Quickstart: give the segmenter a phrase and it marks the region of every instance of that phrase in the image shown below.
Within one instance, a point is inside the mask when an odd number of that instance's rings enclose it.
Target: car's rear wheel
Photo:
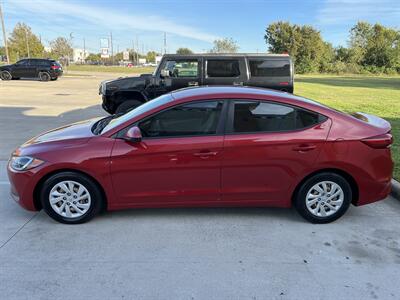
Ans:
[[[0,78],[3,80],[11,80],[12,78],[12,76],[10,72],[6,71],[2,71],[0,74]]]
[[[115,112],[116,114],[125,113],[141,105],[143,103],[138,100],[127,100],[123,102],[117,107],[117,108]]]
[[[69,224],[77,224],[86,222],[93,218],[101,209],[103,204],[102,194],[96,184],[88,177],[79,173],[71,172],[61,172],[49,177],[44,183],[41,190],[40,197],[41,203],[43,208],[50,217],[59,222]]]
[[[39,79],[42,81],[49,81],[51,78],[50,74],[47,72],[40,72],[39,75]]]
[[[330,173],[325,173],[317,174],[306,180],[299,188],[294,200],[294,204],[298,212],[307,220],[313,223],[327,223],[335,221],[339,218],[346,212],[350,205],[352,197],[352,190],[350,185],[345,178],[335,173]]]

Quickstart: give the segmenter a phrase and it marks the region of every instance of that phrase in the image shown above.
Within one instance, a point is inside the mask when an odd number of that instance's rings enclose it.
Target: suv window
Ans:
[[[250,68],[250,72],[252,77],[283,77],[290,76],[290,62],[286,60],[270,60],[250,59],[249,62]]]
[[[168,70],[170,78],[171,77],[176,77],[174,78],[185,77],[198,77],[198,61],[197,59],[193,59],[191,60],[168,60],[163,68],[164,70]]]
[[[221,113],[223,102],[219,101],[207,101],[203,102],[197,102],[174,107],[162,112],[139,123],[139,128],[141,129],[143,137],[168,137],[191,136],[213,135],[216,134],[218,123]]]
[[[28,60],[26,59],[22,60],[21,60],[16,63],[16,65],[22,66],[23,65],[28,65]]]
[[[299,108],[274,103],[255,101],[235,101],[234,106],[233,127],[232,131],[235,133],[266,132],[272,132],[287,131],[305,128],[315,125],[326,119],[324,116]]]
[[[46,60],[38,59],[31,59],[30,61],[30,65],[33,66],[43,66],[47,65]]]
[[[206,63],[207,69],[207,76],[210,77],[236,77],[240,76],[239,60],[226,60],[208,59]]]

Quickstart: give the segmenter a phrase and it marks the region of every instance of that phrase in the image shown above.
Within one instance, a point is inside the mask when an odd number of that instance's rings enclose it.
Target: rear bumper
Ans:
[[[381,182],[375,181],[363,182],[362,184],[362,188],[359,192],[359,196],[358,201],[354,203],[354,205],[359,206],[368,204],[382,200],[383,200],[389,196],[391,192],[392,184],[391,185],[391,180]]]
[[[50,76],[53,78],[61,77],[63,75],[63,71],[61,70],[54,70],[50,71]]]

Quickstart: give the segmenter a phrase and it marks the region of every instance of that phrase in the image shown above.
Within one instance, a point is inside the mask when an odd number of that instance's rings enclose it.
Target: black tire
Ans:
[[[51,78],[51,81],[55,81],[59,78],[57,77],[53,78]]]
[[[3,71],[1,72],[0,73],[0,79],[3,80],[9,80],[13,79],[13,78],[10,72],[8,71]]]
[[[40,193],[40,200],[43,208],[48,215],[53,219],[61,223],[70,224],[77,224],[84,223],[92,219],[95,215],[99,213],[104,206],[104,200],[101,192],[96,184],[88,177],[82,174],[74,172],[60,172],[48,178],[43,184]],[[51,191],[55,186],[64,181],[73,181],[83,186],[88,191],[90,198],[90,205],[86,212],[80,216],[74,217],[67,217],[60,214],[55,211],[51,206],[49,197]],[[71,200],[65,200],[68,201],[73,201]]]
[[[50,74],[47,72],[41,72],[40,71],[39,76],[40,81],[44,81],[45,82],[50,80],[51,78]]]
[[[20,77],[12,77],[12,80],[20,80]]]
[[[306,180],[300,187],[297,192],[294,198],[294,205],[297,210],[301,216],[310,222],[320,224],[329,223],[334,221],[341,217],[346,212],[350,205],[352,200],[352,190],[350,185],[346,179],[339,175],[335,173],[327,172],[323,172],[315,175]],[[314,214],[307,208],[306,200],[308,192],[317,184],[325,181],[332,182],[338,185],[341,189],[343,193],[343,198],[341,206],[337,210],[331,214],[327,216],[318,216]],[[331,205],[333,201],[330,203],[324,203],[324,201],[330,202],[328,193],[322,197],[316,199],[320,206],[322,205],[325,208],[329,209],[328,213],[330,213],[330,209],[327,205]],[[317,205],[318,203],[314,204]]]
[[[123,102],[116,108],[115,114],[123,114],[141,105],[142,103],[141,101],[137,100],[127,100]]]

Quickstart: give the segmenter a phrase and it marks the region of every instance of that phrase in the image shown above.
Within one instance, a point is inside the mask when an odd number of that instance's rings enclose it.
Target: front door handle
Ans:
[[[238,86],[243,86],[243,82],[233,82],[233,85]]]
[[[200,152],[194,153],[193,155],[197,157],[203,157],[205,158],[211,156],[215,156],[219,153],[218,152],[208,151],[202,151]]]
[[[190,82],[188,82],[188,86],[198,86],[199,85],[198,82],[192,81]]]
[[[300,144],[300,145],[293,147],[293,151],[301,152],[305,152],[313,150],[316,148],[316,145],[310,144]]]

